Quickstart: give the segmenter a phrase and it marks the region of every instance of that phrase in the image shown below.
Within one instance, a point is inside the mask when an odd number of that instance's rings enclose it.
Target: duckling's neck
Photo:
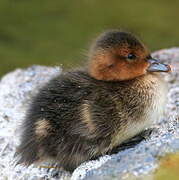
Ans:
[[[149,112],[151,117],[154,121],[159,120],[164,111],[165,106],[167,98],[167,93],[168,87],[167,89],[167,84],[162,77],[160,73],[149,73],[146,75],[142,76],[137,79],[140,82],[138,83],[137,83],[141,88],[138,88],[139,93],[140,91],[139,89],[144,93],[150,103],[151,103],[149,108],[146,110],[150,111],[151,109],[151,112]],[[153,115],[152,113],[153,111]]]
[[[166,83],[163,78],[162,78],[160,73],[150,73],[143,75],[131,80],[125,82],[128,86],[130,89],[130,90],[127,88],[131,95],[137,99],[139,103],[139,104],[143,105],[147,108],[157,109],[161,108],[163,109],[166,101],[167,93],[167,87]],[[162,111],[163,113],[163,110],[159,110]]]
[[[149,73],[144,75],[143,75],[130,80],[125,81],[121,81],[112,83],[117,88],[114,90],[119,92],[117,93],[121,96],[122,95],[123,97],[130,96],[134,96],[139,99],[142,98],[142,100],[152,100],[153,96],[157,95],[158,94],[165,94],[166,97],[167,89],[166,83],[163,79],[159,73]]]
[[[135,79],[123,82],[122,81],[122,85],[118,90],[118,102],[116,101],[116,106],[119,112],[124,115],[123,124],[123,133],[119,132],[120,127],[116,128],[116,134],[113,138],[111,143],[111,147],[117,146],[122,142],[134,136],[144,130],[144,129],[149,127],[161,118],[163,114],[166,102],[167,92],[167,88],[166,84],[159,74],[155,73],[151,73],[139,77]],[[122,136],[121,134],[126,134],[126,136]]]
[[[152,95],[150,96],[160,93],[160,91],[164,92],[165,94],[166,90],[166,83],[161,76],[161,74],[157,73],[149,73],[144,75],[143,75],[136,78],[127,82],[127,83],[132,84],[133,88],[135,88],[138,93],[144,93],[144,95]]]

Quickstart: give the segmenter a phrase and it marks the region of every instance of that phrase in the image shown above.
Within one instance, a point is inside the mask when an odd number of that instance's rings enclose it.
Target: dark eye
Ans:
[[[132,60],[133,60],[137,57],[133,54],[129,54],[127,57],[127,59]]]

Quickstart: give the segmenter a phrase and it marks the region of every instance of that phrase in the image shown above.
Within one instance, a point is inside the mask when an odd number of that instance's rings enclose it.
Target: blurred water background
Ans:
[[[85,54],[92,39],[102,32],[107,29],[120,28],[128,30],[138,35],[149,47],[153,51],[159,49],[171,47],[179,45],[179,25],[178,21],[179,15],[179,0],[148,0],[150,1],[140,0],[135,1],[129,0],[59,0],[0,0],[0,76],[18,67],[26,67],[34,64],[58,66],[62,64],[64,68],[68,68],[79,65],[86,58]]]

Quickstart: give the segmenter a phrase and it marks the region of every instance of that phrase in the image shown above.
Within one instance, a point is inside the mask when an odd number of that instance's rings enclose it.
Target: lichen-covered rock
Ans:
[[[0,179],[15,180],[13,179],[21,180],[58,179],[64,180],[68,179],[72,180],[85,179],[101,180],[116,179],[128,179],[132,177],[142,177],[147,174],[151,174],[158,166],[159,162],[158,158],[165,155],[170,152],[175,152],[179,151],[179,48],[173,48],[171,49],[161,50],[152,54],[154,56],[162,60],[162,61],[171,63],[173,67],[173,72],[169,74],[164,74],[164,76],[169,85],[168,102],[165,111],[165,117],[159,123],[154,126],[155,129],[149,138],[134,147],[117,153],[111,156],[107,155],[102,157],[97,160],[87,162],[78,167],[72,174],[62,171],[57,173],[56,170],[31,166],[27,168],[19,165],[14,168],[14,156],[15,149],[19,142],[20,125],[25,113],[31,98],[43,84],[58,73],[61,73],[61,69],[57,68],[37,66],[33,66],[27,69],[19,69],[3,77],[0,82],[0,151]]]

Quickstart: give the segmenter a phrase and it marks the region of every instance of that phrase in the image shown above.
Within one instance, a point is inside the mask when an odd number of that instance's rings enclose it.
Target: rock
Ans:
[[[58,172],[54,169],[50,169],[31,166],[27,168],[19,165],[15,167],[14,164],[14,154],[16,146],[19,144],[19,139],[20,125],[32,96],[37,93],[39,88],[51,78],[61,72],[61,68],[56,68],[40,66],[33,66],[27,69],[19,69],[12,72],[3,77],[0,82],[0,130],[0,179],[34,180],[47,179],[57,180],[64,180],[68,179],[72,180],[87,179],[91,180],[118,179],[126,179],[132,177],[142,177],[147,174],[151,174],[158,167],[159,163],[158,158],[165,155],[170,152],[175,152],[179,151],[179,48],[170,48],[172,49],[161,50],[152,54],[154,56],[162,60],[162,61],[171,63],[173,67],[173,72],[169,74],[163,74],[164,77],[169,84],[168,101],[165,111],[165,117],[161,121],[154,125],[155,129],[147,140],[140,143],[133,148],[124,150],[110,156],[108,155],[101,157],[97,160],[86,162],[81,165],[71,174],[67,172],[63,171]]]

